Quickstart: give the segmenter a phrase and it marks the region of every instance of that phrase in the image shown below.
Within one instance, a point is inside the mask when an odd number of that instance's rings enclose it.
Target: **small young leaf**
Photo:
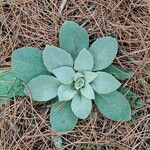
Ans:
[[[148,75],[150,75],[150,65],[149,65],[144,68],[144,72]]]
[[[121,66],[110,65],[110,66],[104,69],[103,71],[111,74],[115,76],[117,79],[122,80],[131,79],[129,78],[133,77],[134,73],[132,70],[126,70],[120,67]]]
[[[91,54],[85,49],[83,49],[78,55],[76,59],[75,58],[74,69],[81,72],[82,71],[91,71],[93,67],[93,58]]]
[[[138,109],[142,107],[144,103],[143,102],[139,95],[137,95],[137,94],[132,92],[131,90],[126,87],[121,87],[117,90],[120,92],[124,95],[129,102],[132,108],[134,109]]]
[[[150,94],[150,82],[149,84],[147,80],[146,82],[146,80],[142,78],[142,79],[139,80],[139,84],[144,88],[142,89],[146,92],[149,92]]]
[[[71,54],[73,59],[75,59],[80,51],[84,48],[88,49],[89,47],[89,38],[87,33],[85,29],[81,27],[77,24],[73,22],[69,21],[65,21],[65,22],[62,26],[60,30],[59,40],[60,44],[60,47],[65,50]]]
[[[62,148],[63,141],[62,140],[61,136],[57,135],[55,136],[53,136],[53,140],[55,147],[55,149],[53,150],[61,150]]]
[[[76,90],[72,88],[72,85],[62,85],[64,84],[60,85],[60,87],[58,89],[58,95],[59,101],[67,101],[72,99],[76,93]]]
[[[81,73],[77,72],[75,75],[74,80],[75,81],[79,78],[83,78],[81,77],[85,78],[84,77]]]
[[[71,108],[74,113],[78,118],[82,119],[86,119],[89,115],[92,109],[92,102],[91,100],[86,98],[81,95],[79,95],[77,94],[72,100],[71,104]]]
[[[47,74],[49,74],[48,70],[45,67],[43,63],[42,55],[42,51],[39,50],[39,49],[31,47],[25,47],[15,50],[12,54],[12,70],[13,72],[16,76],[17,77],[27,83],[34,78],[40,75]]]
[[[109,94],[102,95],[96,94],[95,103],[99,110],[103,115],[109,119],[116,121],[127,121],[131,119],[131,109],[129,104],[125,97],[125,96],[120,93],[116,91],[114,92],[113,92]]]
[[[93,90],[91,86],[88,84],[86,84],[82,89],[81,87],[81,91],[80,89],[82,95],[87,98],[90,99],[95,99],[95,95]]]
[[[97,72],[98,75],[96,79],[92,82],[91,83],[92,88],[99,94],[107,94],[112,92],[118,89],[121,85],[121,84],[116,78],[109,74],[105,72]]]
[[[74,129],[77,123],[77,118],[74,114],[71,109],[70,102],[58,102],[54,104],[53,104],[51,108],[50,115],[50,122],[53,129],[58,132],[65,132],[70,131]]]
[[[85,78],[87,83],[89,83],[93,81],[95,79],[97,79],[95,78],[99,75],[98,74],[94,72],[84,71]]]
[[[22,81],[20,79],[16,78],[14,74],[13,75],[12,71],[7,70],[7,71],[0,72],[0,96],[5,97],[7,98],[5,99],[8,99],[18,95],[19,96],[25,96],[24,90],[24,86]]]
[[[44,64],[49,71],[51,72],[55,69],[65,66],[73,67],[73,61],[71,55],[67,52],[57,47],[52,46],[48,45],[47,44],[43,52],[43,58]]]
[[[93,69],[94,71],[101,70],[105,69],[107,67],[112,63],[116,56],[118,47],[117,41],[116,39],[112,37],[106,36],[107,37],[103,37],[96,40],[91,46],[89,50],[93,57],[94,63],[94,67]]]
[[[60,82],[54,77],[47,75],[41,75],[31,80],[27,85],[26,93],[29,95],[30,93],[31,95],[33,99],[33,100],[38,101],[47,101],[55,97],[56,95],[57,97],[57,90],[60,84]]]
[[[54,70],[53,69],[53,73],[57,78],[60,82],[66,85],[71,84],[73,82],[75,75],[75,71],[70,67],[64,66],[66,67],[61,67]]]

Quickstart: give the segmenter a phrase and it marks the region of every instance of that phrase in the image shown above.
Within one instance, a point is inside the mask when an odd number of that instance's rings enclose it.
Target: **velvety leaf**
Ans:
[[[80,91],[83,96],[89,99],[95,99],[95,95],[93,90],[91,86],[88,84],[86,84],[83,88],[82,87]]]
[[[73,61],[70,54],[67,52],[57,47],[52,46],[48,45],[47,44],[43,52],[43,58],[44,64],[49,71],[51,72],[55,69],[65,66],[73,67]]]
[[[75,59],[80,51],[84,48],[88,49],[89,47],[89,38],[87,33],[85,29],[81,27],[77,24],[73,22],[69,21],[65,21],[65,22],[62,26],[60,30],[59,40],[60,42],[60,47],[68,52],[72,55],[73,59]]]
[[[129,103],[126,99],[124,95],[123,95],[117,91],[116,91],[114,92],[113,92],[109,94],[102,95],[96,94],[95,103],[99,110],[106,118],[116,121],[127,121],[131,119],[131,109]]]
[[[53,139],[54,144],[55,146],[55,150],[61,150],[62,148],[63,141],[62,140],[61,135],[56,135],[52,137]]]
[[[71,100],[74,96],[76,94],[76,90],[74,89],[73,89],[72,85],[63,85],[63,84],[59,86],[58,91],[58,95],[59,101],[64,101]]]
[[[48,70],[45,67],[43,63],[42,55],[42,51],[39,50],[39,49],[31,47],[26,47],[15,50],[12,54],[12,70],[15,75],[22,80],[27,83],[34,78],[40,75],[47,74],[49,74]]]
[[[91,54],[85,49],[83,49],[79,54],[75,60],[74,67],[75,70],[80,71],[91,71],[93,67],[93,58]]]
[[[81,73],[77,72],[75,75],[74,80],[75,81],[79,78],[83,78],[81,77],[85,78],[84,77]]]
[[[84,75],[87,83],[89,83],[93,81],[95,79],[97,79],[95,78],[99,75],[98,74],[94,72],[84,71]]]
[[[64,66],[66,67],[61,67],[54,70],[53,69],[53,73],[57,78],[60,82],[66,85],[71,84],[73,82],[75,75],[75,71],[70,67]]]
[[[117,79],[122,80],[131,79],[129,78],[133,77],[134,73],[132,70],[126,70],[122,68],[119,66],[110,65],[110,66],[104,69],[103,71],[111,74],[115,76]]]
[[[93,70],[95,71],[104,69],[110,65],[112,63],[116,56],[117,52],[118,46],[116,38],[111,37],[107,36],[105,37],[103,37],[96,40],[91,46],[89,50],[93,57],[94,62],[94,66]]]
[[[129,102],[131,106],[133,109],[137,109],[141,108],[144,104],[143,101],[140,96],[133,92],[129,89],[126,87],[121,87],[117,90],[120,92],[124,95]]]
[[[29,95],[31,94],[31,95],[33,99],[33,100],[38,101],[47,101],[55,97],[56,95],[57,97],[57,90],[60,84],[60,82],[54,77],[47,75],[41,75],[31,80],[27,85],[26,93]]]
[[[58,132],[63,132],[70,131],[74,129],[77,123],[77,118],[74,114],[71,109],[70,102],[58,102],[54,104],[53,104],[51,108],[50,115],[50,122],[53,129]]]
[[[86,119],[89,115],[92,109],[92,102],[91,100],[84,97],[80,95],[76,95],[72,100],[71,104],[71,108],[74,113],[78,118],[82,119]]]
[[[83,78],[79,78],[74,82],[74,86],[76,90],[78,90],[84,87],[86,83],[85,84],[85,79]]]
[[[11,72],[13,71],[6,70],[8,71],[4,70],[6,71],[1,72],[3,71],[0,72],[0,97],[2,96],[5,100],[5,96],[7,100],[8,99],[18,95],[19,96],[25,96],[24,90],[24,86],[22,81],[20,79],[16,78],[16,76]]]
[[[121,83],[114,77],[112,75],[105,72],[97,72],[98,75],[96,79],[92,82],[91,83],[92,88],[98,93],[101,94],[107,94],[112,92],[118,89],[121,85]]]

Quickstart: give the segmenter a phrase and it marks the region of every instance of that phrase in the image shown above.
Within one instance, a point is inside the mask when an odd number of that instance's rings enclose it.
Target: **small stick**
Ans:
[[[67,0],[62,0],[62,2],[59,9],[59,14],[61,14],[67,2]]]

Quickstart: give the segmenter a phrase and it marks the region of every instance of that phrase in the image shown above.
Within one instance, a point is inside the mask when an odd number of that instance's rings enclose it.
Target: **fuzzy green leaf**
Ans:
[[[55,149],[53,150],[61,150],[62,148],[63,141],[62,140],[61,135],[56,135],[51,138],[53,138],[54,146],[55,144]]]
[[[94,72],[84,71],[84,75],[87,83],[89,83],[96,79],[96,78],[98,75],[98,74]]]
[[[12,70],[13,72],[16,76],[17,77],[27,83],[34,78],[40,75],[47,74],[49,74],[48,70],[45,67],[43,63],[42,55],[42,51],[39,50],[39,49],[31,47],[25,47],[15,50],[12,54]]]
[[[99,110],[106,118],[116,121],[127,121],[131,119],[131,109],[129,103],[125,97],[125,96],[120,93],[116,91],[114,92],[113,92],[109,94],[102,95],[96,94],[95,103]]]
[[[77,72],[75,75],[74,80],[75,81],[79,78],[83,78],[81,77],[85,78],[84,77],[81,73]]]
[[[58,95],[59,101],[67,101],[72,99],[76,93],[76,90],[72,88],[72,85],[62,85],[64,84],[60,85],[60,87],[58,89]]]
[[[20,79],[16,78],[16,76],[11,72],[13,71],[4,71],[2,72],[1,70],[0,75],[0,96],[4,97],[4,99],[12,98],[13,97],[18,95],[19,96],[25,96],[24,90],[24,86],[22,81]]]
[[[133,92],[129,89],[126,87],[121,87],[117,90],[120,92],[124,95],[129,102],[131,106],[133,109],[137,109],[141,108],[144,104],[140,96]]]
[[[120,67],[121,66],[110,65],[110,66],[104,69],[103,71],[111,74],[115,76],[117,79],[122,80],[131,79],[129,78],[133,77],[134,73],[132,70],[126,70]]]
[[[86,84],[82,89],[81,87],[81,91],[80,89],[82,95],[87,98],[90,99],[95,99],[95,95],[93,90],[91,86],[88,84]]]
[[[106,36],[107,37],[103,37],[96,40],[91,46],[89,50],[93,57],[94,63],[94,67],[93,69],[94,71],[101,70],[105,69],[107,67],[112,63],[116,56],[118,47],[117,41],[116,39],[112,37]]]
[[[78,55],[76,59],[75,58],[74,68],[75,70],[80,71],[91,71],[93,67],[93,58],[91,54],[85,49],[83,49]]]
[[[71,108],[74,113],[78,118],[82,119],[86,119],[89,115],[92,109],[92,102],[91,100],[86,98],[81,95],[76,95],[72,100],[71,104]]]
[[[43,58],[44,64],[49,71],[51,72],[55,69],[65,66],[73,67],[73,61],[70,54],[67,52],[59,48],[53,46],[47,45],[46,46],[43,52]]]
[[[65,21],[65,22],[62,26],[60,30],[59,40],[60,44],[60,47],[65,50],[71,54],[73,59],[75,59],[81,50],[84,48],[88,49],[89,47],[89,38],[87,33],[85,29],[81,27],[77,24],[73,22],[69,21]]]
[[[73,82],[75,75],[75,71],[70,67],[64,66],[66,67],[61,67],[54,70],[53,69],[53,73],[57,78],[60,82],[66,85],[71,84]]]
[[[74,129],[77,123],[77,118],[74,114],[71,109],[70,102],[58,102],[54,104],[53,104],[51,108],[50,115],[50,122],[53,129],[58,132],[65,132],[70,131]]]
[[[121,83],[114,77],[112,75],[105,72],[97,72],[98,75],[96,79],[92,82],[91,83],[92,88],[98,93],[101,94],[107,94],[112,92],[118,89],[121,85]]]
[[[55,97],[56,95],[57,97],[57,90],[60,84],[60,82],[54,77],[47,75],[41,75],[31,80],[27,85],[26,93],[29,95],[31,94],[31,95],[33,99],[33,100],[38,101],[47,101]]]

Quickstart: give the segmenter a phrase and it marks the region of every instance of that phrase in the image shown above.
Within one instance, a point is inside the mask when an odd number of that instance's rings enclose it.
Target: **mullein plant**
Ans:
[[[122,84],[116,79],[123,80],[133,77],[133,71],[127,71],[111,64],[117,55],[118,45],[116,38],[108,36],[98,38],[89,48],[89,37],[85,29],[84,29],[74,22],[69,21],[65,21],[60,30],[59,40],[60,44],[60,48],[50,45],[46,45],[43,51],[33,47],[26,47],[15,50],[12,55],[12,69],[11,71],[20,82],[23,82],[26,88],[21,94],[27,93],[25,95],[31,96],[34,101],[46,102],[56,98],[56,102],[52,104],[50,114],[50,122],[51,126],[55,131],[60,132],[70,131],[76,126],[78,119],[86,119],[90,115],[92,108],[92,102],[94,102],[101,113],[107,118],[116,121],[127,121],[131,119],[131,110],[129,102],[124,95],[120,93],[118,89]]]

